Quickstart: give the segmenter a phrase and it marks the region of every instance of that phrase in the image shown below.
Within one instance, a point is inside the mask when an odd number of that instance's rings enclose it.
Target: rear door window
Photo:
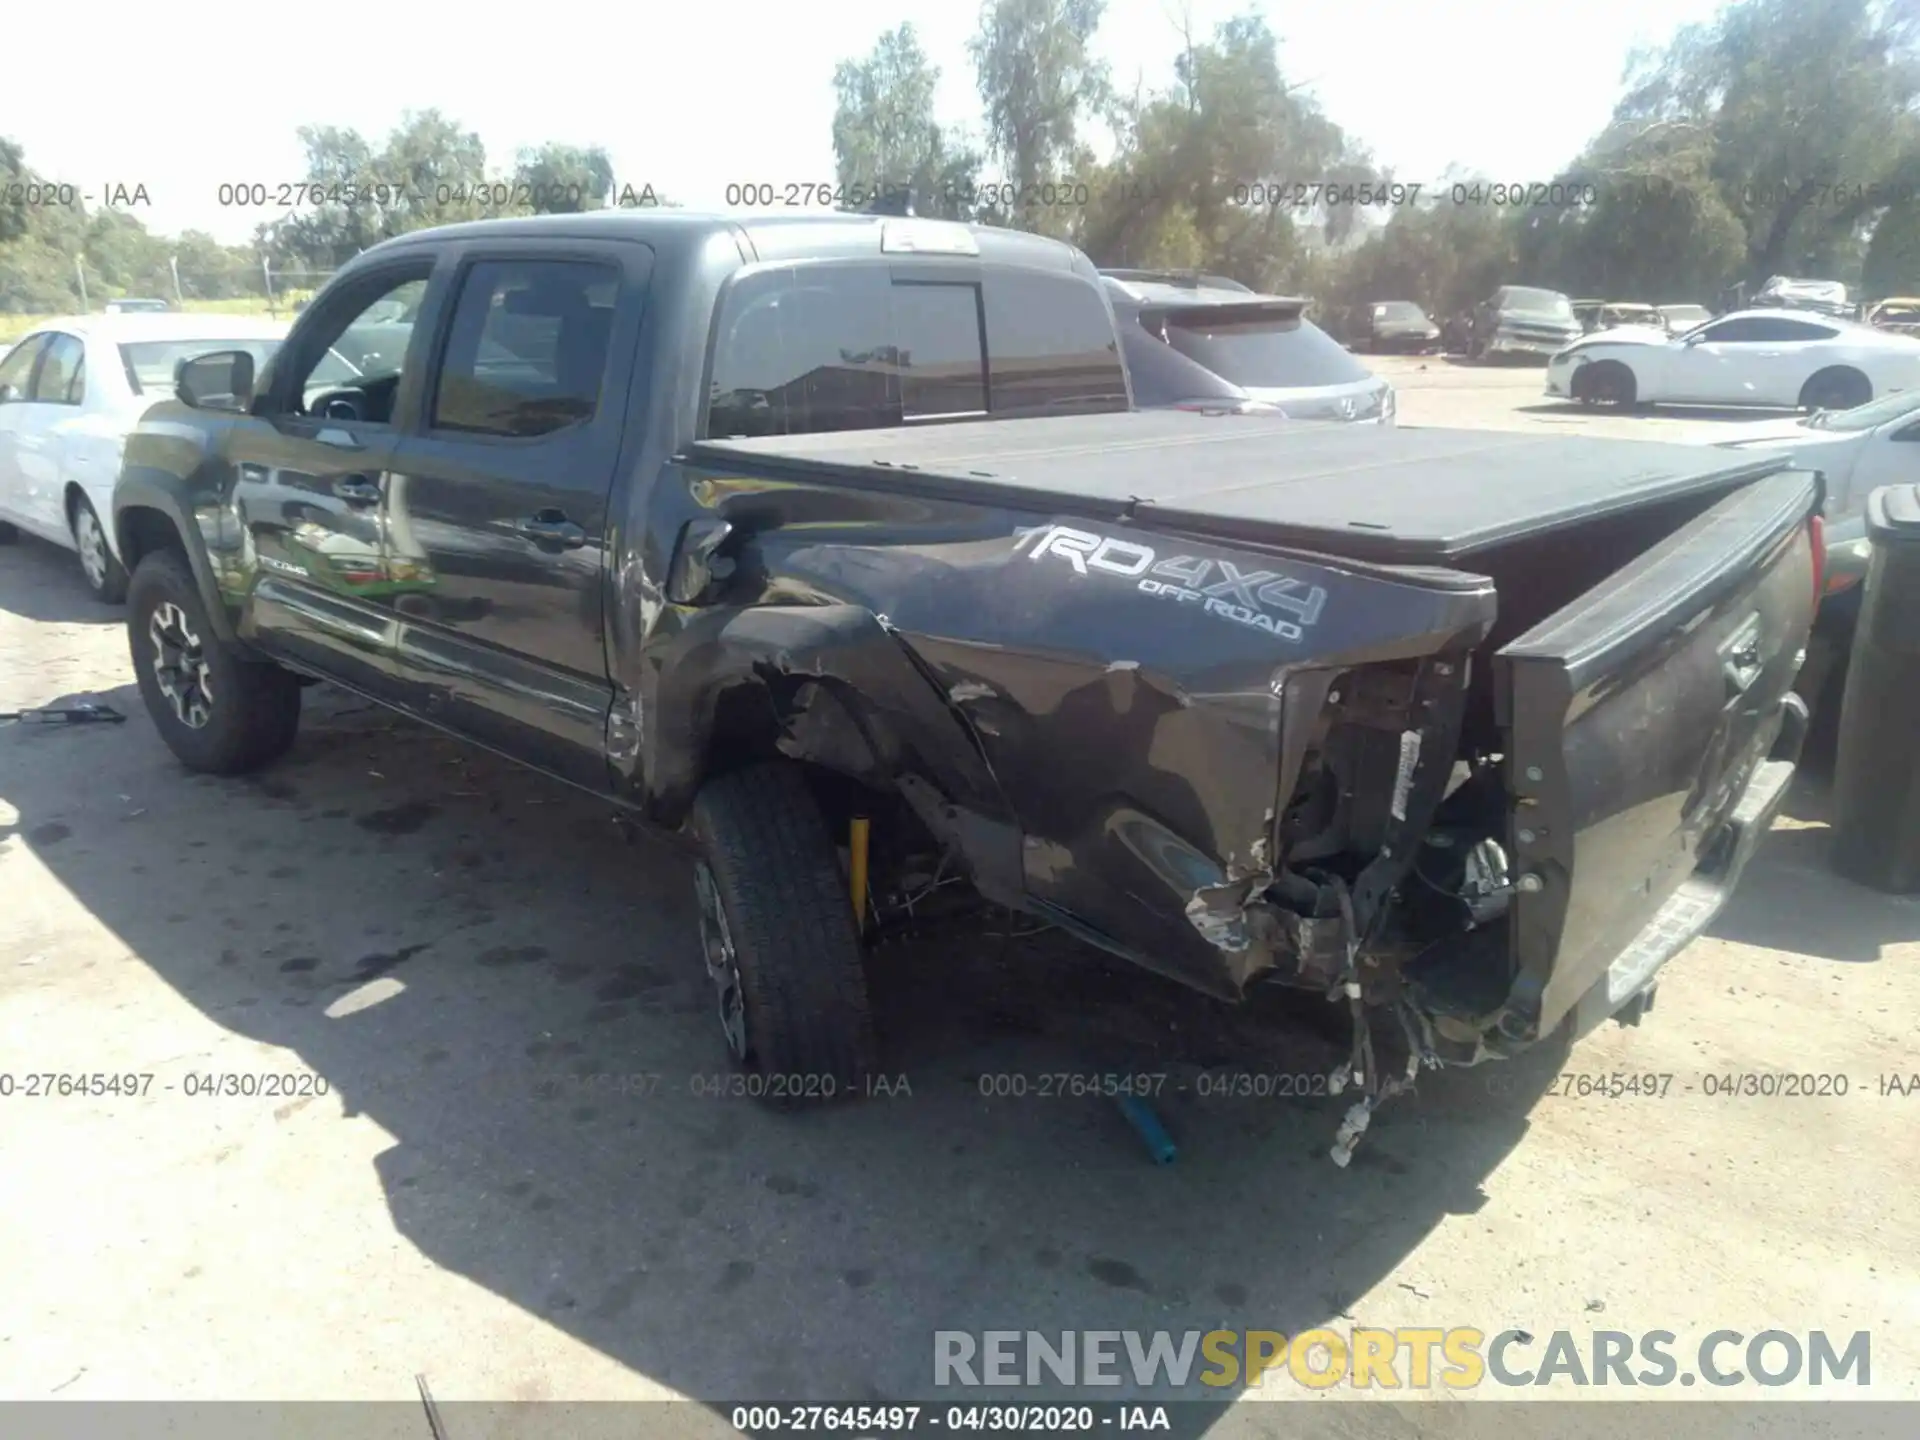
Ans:
[[[620,279],[617,268],[608,263],[544,259],[529,261],[485,261],[472,265],[462,282],[432,411],[433,428],[515,438],[536,437],[591,420],[597,411],[608,354],[612,320]]]
[[[1144,316],[1149,332],[1161,325],[1167,342],[1178,352],[1235,385],[1247,388],[1295,388],[1339,385],[1369,380],[1372,374],[1333,339],[1303,317],[1289,318],[1256,311],[1235,315],[1235,307],[1221,306]]]
[[[35,362],[50,337],[45,332],[24,338],[8,352],[0,363],[0,385],[9,392],[7,398],[16,401],[25,401]]]
[[[32,399],[38,403],[78,404],[83,387],[84,347],[79,338],[66,334],[56,334],[51,337],[34,381]]]

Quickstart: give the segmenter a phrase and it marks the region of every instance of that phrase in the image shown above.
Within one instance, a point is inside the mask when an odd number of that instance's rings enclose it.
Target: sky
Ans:
[[[910,19],[941,73],[939,119],[977,130],[980,110],[964,45],[979,15],[967,0],[755,0],[622,6],[582,0],[458,8],[409,0],[286,13],[289,25],[274,25],[275,7],[177,10],[124,0],[89,0],[81,6],[15,5],[5,24],[10,54],[42,61],[10,64],[0,84],[0,134],[23,144],[29,165],[100,203],[113,185],[138,200],[131,210],[160,233],[196,227],[235,242],[284,211],[220,204],[220,185],[296,183],[305,173],[296,127],[325,123],[358,129],[377,145],[405,111],[436,108],[482,137],[491,169],[506,169],[519,149],[552,140],[607,148],[620,184],[650,184],[681,204],[722,209],[728,184],[832,182],[832,73],[838,60],[864,56],[881,33]],[[1631,48],[1663,44],[1680,24],[1710,17],[1718,0],[1386,0],[1278,5],[1252,0],[1109,0],[1097,47],[1123,89],[1167,84],[1184,15],[1198,34],[1238,12],[1261,10],[1281,40],[1281,70],[1400,179],[1436,181],[1456,166],[1514,183],[1550,179],[1608,119]]]

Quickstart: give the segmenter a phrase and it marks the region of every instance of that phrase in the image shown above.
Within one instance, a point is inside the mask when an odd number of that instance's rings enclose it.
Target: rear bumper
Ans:
[[[1769,757],[1756,766],[1737,805],[1716,837],[1703,849],[1704,862],[1661,908],[1573,1008],[1571,1026],[1576,1038],[1649,994],[1663,966],[1702,933],[1728,901],[1753,854],[1779,812],[1787,794],[1808,729],[1809,713],[1805,700],[1790,692],[1781,702],[1781,727]]]

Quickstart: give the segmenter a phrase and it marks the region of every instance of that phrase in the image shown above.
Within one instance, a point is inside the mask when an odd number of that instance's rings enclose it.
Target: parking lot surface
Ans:
[[[1920,1397],[1920,1093],[1885,1092],[1885,1077],[1919,1073],[1920,905],[1854,887],[1827,872],[1824,790],[1807,776],[1713,931],[1675,961],[1644,1024],[1604,1027],[1577,1045],[1558,1073],[1671,1075],[1659,1096],[1595,1096],[1538,1065],[1436,1077],[1382,1110],[1349,1171],[1326,1161],[1340,1101],[1203,1094],[1200,1075],[1321,1073],[1342,1057],[1341,1029],[1308,1002],[1235,1011],[1045,938],[955,933],[881,952],[874,977],[893,1093],[817,1113],[778,1115],[707,1082],[725,1073],[683,860],[621,833],[593,801],[329,689],[310,690],[301,739],[286,761],[248,780],[191,777],[163,750],[133,688],[119,615],[92,602],[67,554],[28,541],[0,550],[0,711],[91,697],[128,715],[123,725],[0,727],[0,1062],[17,1086],[0,1106],[0,1394],[15,1398],[414,1398],[417,1374],[443,1399],[931,1399],[935,1330],[1304,1328],[1315,1324],[1642,1331],[1872,1331],[1871,1398]],[[1588,415],[1541,401],[1539,373],[1427,361],[1378,361],[1399,387],[1403,422],[1701,439],[1724,419]],[[992,1076],[1120,1070],[1167,1075],[1162,1108],[1182,1153],[1155,1169],[1110,1103],[1080,1096],[991,1096]],[[138,1094],[24,1096],[28,1075],[133,1075]],[[1828,1075],[1815,1095],[1712,1093],[1724,1076]],[[1385,1410],[1350,1417],[1353,1435],[1418,1434]],[[1306,1393],[1276,1380],[1259,1399]]]

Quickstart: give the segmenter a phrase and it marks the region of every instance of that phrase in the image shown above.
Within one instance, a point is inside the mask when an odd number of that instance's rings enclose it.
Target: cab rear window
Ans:
[[[1096,285],[1077,276],[1009,267],[955,266],[951,273],[856,263],[771,268],[741,277],[727,292],[717,317],[707,419],[709,437],[776,435],[886,427],[915,422],[1127,409],[1127,389],[1110,314]]]

